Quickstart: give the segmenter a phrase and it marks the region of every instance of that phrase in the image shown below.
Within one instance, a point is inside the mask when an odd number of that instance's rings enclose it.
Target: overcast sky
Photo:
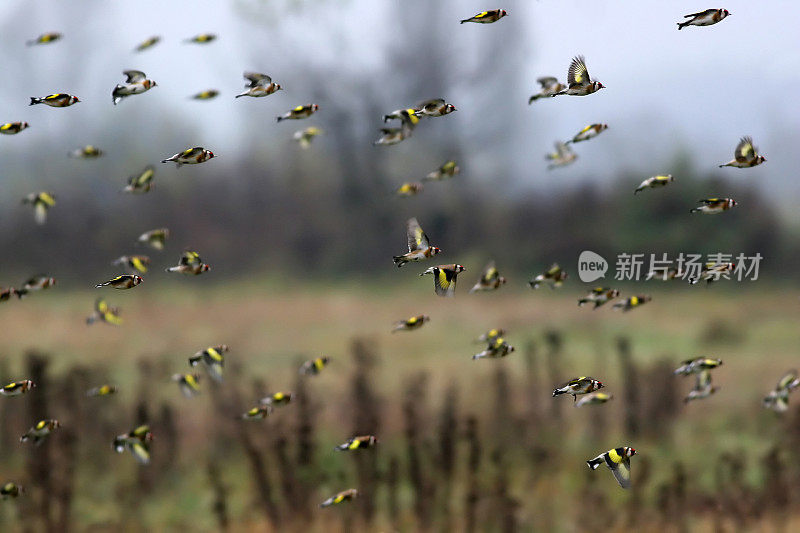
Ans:
[[[473,63],[477,51],[488,42],[500,39],[506,51],[492,60],[515,62],[520,73],[516,86],[504,87],[487,102],[483,90],[497,90],[479,83],[446,95],[459,109],[441,128],[475,131],[464,151],[471,168],[490,174],[493,154],[481,148],[495,142],[508,143],[512,167],[524,183],[542,187],[588,179],[610,181],[623,169],[648,175],[670,172],[668,164],[678,152],[688,151],[695,166],[711,169],[731,158],[739,136],[752,135],[768,162],[760,168],[719,170],[732,179],[757,181],[789,210],[800,194],[797,173],[800,108],[794,95],[800,84],[800,55],[797,50],[800,9],[796,2],[729,1],[723,6],[683,2],[546,0],[489,5],[473,0],[448,3],[447,17],[440,21],[441,34],[454,63],[479,74],[484,66]],[[0,121],[27,120],[32,123],[29,143],[48,143],[47,129],[71,133],[76,120],[95,123],[107,112],[134,119],[144,108],[124,105],[111,107],[110,91],[127,68],[141,69],[158,81],[159,87],[146,96],[155,104],[174,107],[189,126],[186,146],[204,143],[226,157],[247,157],[239,153],[243,138],[252,134],[254,120],[262,124],[265,137],[284,138],[297,128],[277,128],[273,116],[297,104],[345,96],[347,73],[374,73],[378,86],[385,73],[385,50],[399,34],[397,27],[425,16],[427,0],[402,0],[409,16],[397,21],[398,0],[300,1],[225,0],[108,2],[91,0],[4,0],[0,5],[0,38],[5,68],[0,80]],[[536,88],[535,78],[553,74],[564,80],[571,57],[584,54],[591,74],[608,88],[586,98],[559,97],[527,106],[527,98]],[[567,139],[592,122],[606,122],[611,127],[600,138],[577,146],[580,158],[573,167],[543,173],[543,156],[557,139]],[[242,70],[267,71],[288,90],[263,100],[233,101],[233,95],[242,89]],[[727,7],[734,15],[714,27],[677,29],[681,15],[711,7]],[[81,96],[82,108],[62,111],[27,107],[29,96],[67,91]],[[458,24],[458,20],[490,8],[506,8],[510,16],[492,25]],[[304,72],[315,69],[334,70],[342,74],[325,87],[304,87]],[[65,41],[47,46],[25,48],[24,41],[46,31],[63,31]],[[219,101],[205,105],[185,100],[189,94],[212,87],[223,91]],[[481,138],[480,126],[488,117],[507,132],[501,141]],[[219,33],[219,41],[207,46],[185,45],[181,40],[199,32]],[[164,41],[145,53],[132,53],[134,45],[152,35],[161,35]],[[407,94],[403,102],[387,101],[388,110],[436,95]],[[14,148],[0,138],[0,156],[7,157]],[[183,146],[170,146],[157,156],[168,155]],[[76,131],[75,144],[90,142]]]

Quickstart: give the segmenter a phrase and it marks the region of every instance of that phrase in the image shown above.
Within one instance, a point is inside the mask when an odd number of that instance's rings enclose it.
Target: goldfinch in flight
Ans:
[[[185,274],[199,275],[210,270],[210,266],[202,262],[202,260],[197,252],[188,250],[183,252],[178,265],[166,269],[167,272],[175,272]]]
[[[25,281],[21,289],[17,289],[17,295],[19,299],[31,292],[44,290],[54,286],[57,283],[55,278],[40,274],[32,277]]]
[[[714,263],[710,262],[704,264],[698,277],[689,277],[688,280],[690,284],[696,284],[701,281],[705,281],[709,284],[722,278],[729,279],[731,273],[733,273],[735,269],[735,265],[732,263]]]
[[[125,255],[118,258],[112,262],[112,265],[117,266],[125,266],[133,273],[139,273],[143,274],[147,272],[151,260],[148,256],[140,255],[133,255],[129,256]]]
[[[94,397],[107,396],[112,395],[117,393],[118,391],[117,387],[110,385],[106,384],[106,385],[99,386],[88,390],[86,393],[87,397]]]
[[[152,248],[158,250],[163,250],[166,240],[169,236],[169,230],[166,228],[159,228],[143,233],[137,238],[137,242],[144,244],[146,244]]]
[[[684,399],[684,404],[694,400],[704,399],[715,393],[717,389],[712,383],[711,374],[709,370],[703,370],[696,374],[696,380],[693,388]]]
[[[426,175],[422,181],[440,181],[454,176],[460,172],[460,170],[455,160],[449,160],[436,170]]]
[[[28,380],[22,380],[20,381],[12,382],[0,388],[0,395],[11,397],[12,396],[18,396],[23,394],[35,387],[34,381]]]
[[[104,153],[103,151],[96,147],[92,145],[86,145],[86,146],[73,150],[68,153],[68,156],[73,158],[80,159],[95,159],[101,157]]]
[[[12,287],[8,288],[0,288],[0,302],[4,302],[10,300],[11,296],[16,296],[18,299],[22,297],[15,288]]]
[[[553,97],[566,89],[566,86],[559,82],[556,77],[548,76],[538,78],[537,81],[541,86],[540,92],[530,96],[528,103],[529,105],[540,98]]]
[[[491,344],[496,338],[504,336],[506,333],[505,329],[501,328],[494,328],[482,334],[476,341],[478,343],[487,343]]]
[[[758,154],[758,148],[754,146],[753,142],[751,137],[747,136],[741,139],[735,150],[735,155],[734,159],[727,163],[719,165],[720,168],[728,166],[739,168],[747,168],[756,166],[766,161],[765,157]]]
[[[575,407],[581,407],[587,405],[599,405],[607,402],[612,399],[614,399],[612,395],[600,392],[595,393],[584,397],[580,400],[575,403]]]
[[[462,265],[455,264],[432,266],[419,275],[433,274],[434,278],[434,286],[436,294],[443,297],[452,297],[455,292],[457,277],[458,274],[466,270]]]
[[[5,500],[11,498],[17,498],[21,494],[25,492],[23,487],[13,482],[7,482],[0,487],[0,499]]]
[[[70,94],[60,93],[56,93],[40,98],[34,97],[30,97],[30,105],[43,104],[53,107],[67,107],[80,102],[79,98]]]
[[[256,97],[262,97],[270,95],[282,89],[281,85],[273,82],[271,77],[265,74],[250,72],[244,72],[243,76],[250,82],[246,84],[247,90],[235,96],[237,98],[245,96]]]
[[[36,39],[26,41],[27,46],[31,46],[41,44],[49,44],[59,40],[64,36],[58,32],[50,32],[39,35]]]
[[[559,141],[555,142],[555,151],[547,154],[546,158],[550,163],[547,168],[551,170],[555,168],[563,167],[572,164],[577,160],[577,156],[566,143]]]
[[[424,324],[430,320],[430,317],[426,315],[418,315],[405,320],[401,320],[395,323],[391,332],[394,333],[398,331],[410,331],[421,328]]]
[[[199,385],[200,377],[196,374],[183,374],[177,373],[172,375],[172,381],[177,382],[184,397],[191,398],[200,394],[200,389]]]
[[[322,134],[323,132],[320,128],[311,126],[303,130],[297,131],[293,134],[293,139],[300,144],[301,149],[307,149],[315,137]]]
[[[393,257],[394,264],[398,267],[402,267],[406,263],[425,260],[441,252],[441,250],[437,247],[430,245],[429,239],[419,224],[416,218],[411,218],[406,222],[408,253],[398,256]]]
[[[634,195],[646,189],[652,189],[665,186],[675,180],[672,175],[668,174],[669,175],[661,175],[653,176],[644,180],[634,191]]]
[[[727,9],[715,9],[711,8],[701,12],[685,15],[684,18],[690,19],[681,23],[677,23],[679,30],[691,25],[698,26],[709,26],[719,22],[731,14]]]
[[[150,191],[153,186],[153,181],[155,170],[153,166],[149,165],[137,175],[133,175],[128,178],[128,183],[122,192],[131,193],[146,193]]]
[[[321,508],[330,507],[328,506],[336,505],[353,500],[358,496],[358,491],[352,488],[341,492],[327,499],[319,505]]]
[[[499,20],[503,17],[507,16],[507,11],[500,9],[496,9],[494,10],[484,11],[474,16],[460,21],[460,24],[471,22],[484,24],[487,23],[491,23],[495,22]]]
[[[202,147],[195,147],[193,148],[189,148],[166,159],[161,161],[162,163],[175,162],[177,168],[185,164],[199,164],[215,157],[213,152]]]
[[[591,80],[583,56],[578,56],[572,59],[567,76],[568,88],[558,93],[574,96],[586,96],[606,87],[601,82]]]
[[[192,99],[197,100],[209,100],[214,98],[219,95],[219,91],[214,89],[209,89],[197,93],[191,96]]]
[[[60,426],[59,422],[54,419],[46,419],[38,422],[32,427],[20,438],[20,442],[26,442],[30,439],[37,446],[52,433],[52,431]]]
[[[723,364],[722,360],[706,357],[698,357],[696,358],[682,361],[680,366],[673,372],[676,375],[687,375],[696,374],[706,370],[715,369]]]
[[[92,314],[86,320],[87,325],[91,325],[96,322],[99,321],[112,325],[119,325],[123,322],[120,316],[120,310],[116,307],[109,306],[105,299],[101,297],[95,301],[94,310]]]
[[[307,105],[299,105],[282,115],[277,117],[276,118],[278,122],[289,119],[295,120],[308,118],[320,108],[317,104],[309,104]]]
[[[203,34],[199,34],[190,38],[184,40],[185,43],[205,44],[209,43],[213,41],[217,38],[217,35],[210,33],[205,33]]]
[[[259,400],[259,404],[273,407],[286,405],[290,403],[292,399],[292,392],[276,392],[265,397]]]
[[[137,427],[125,434],[118,435],[113,441],[112,446],[117,453],[122,453],[127,450],[133,455],[139,464],[145,465],[149,463],[150,457],[149,444],[154,438],[148,425],[144,424]]]
[[[134,51],[141,52],[150,48],[154,46],[160,42],[161,37],[157,36],[153,36],[144,41],[140,43],[135,47]]]
[[[196,353],[196,354],[189,358],[189,363],[193,368],[202,362],[210,377],[218,382],[222,382],[223,378],[224,364],[224,354],[229,350],[228,346],[223,344],[218,346],[209,347]]]
[[[339,445],[334,448],[335,451],[349,451],[360,450],[373,447],[379,442],[376,436],[370,435],[365,435],[363,436],[356,436]]]
[[[0,125],[0,134],[12,135],[16,134],[29,127],[29,124],[26,122],[14,122]]]
[[[598,124],[592,124],[584,128],[570,140],[566,141],[565,145],[566,144],[575,143],[585,141],[593,138],[597,136],[608,128],[607,124],[596,123]]]
[[[448,103],[442,98],[436,98],[421,103],[415,108],[416,114],[431,117],[441,117],[457,110],[454,105]]]
[[[38,193],[31,193],[22,199],[22,204],[28,204],[34,207],[34,217],[37,224],[43,225],[46,221],[48,210],[56,205],[56,196],[47,192],[40,192]]]
[[[304,375],[318,375],[322,370],[330,362],[330,358],[326,356],[322,356],[315,359],[310,360],[306,361],[300,366],[299,370],[299,374]]]
[[[553,390],[553,397],[563,394],[571,394],[575,402],[577,399],[577,395],[581,395],[596,391],[604,387],[604,385],[599,381],[590,377],[583,376],[581,377],[574,378],[560,385]]]
[[[153,436],[148,425],[142,425],[135,428],[128,433],[119,435],[115,437],[112,445],[117,453],[122,453],[127,450],[133,455],[139,464],[145,465],[149,463],[150,457],[149,445],[153,438]]]
[[[557,288],[561,287],[568,276],[558,264],[554,263],[548,270],[543,273],[536,276],[531,280],[529,282],[530,287],[534,289],[538,289],[542,283],[550,284],[551,288]]]
[[[263,420],[272,413],[273,409],[271,406],[258,406],[252,408],[238,417],[243,420]]]
[[[118,276],[107,281],[96,285],[97,288],[108,286],[121,290],[133,288],[143,282],[143,278],[137,275],[132,275],[126,274]]]
[[[484,358],[502,358],[515,351],[515,348],[507,343],[503,337],[499,336],[488,341],[487,348],[482,351],[472,356],[473,360]]]
[[[424,187],[422,183],[416,182],[408,182],[404,183],[394,191],[397,196],[405,197],[409,197],[414,196],[421,192]]]
[[[502,285],[506,283],[506,278],[500,275],[497,269],[494,261],[490,261],[485,268],[476,284],[471,288],[469,292],[472,293],[480,291],[488,291],[497,290]]]
[[[630,458],[637,453],[635,449],[630,447],[621,447],[612,449],[599,455],[593,459],[587,461],[588,466],[595,471],[600,465],[605,464],[611,471],[621,487],[625,490],[631,486]]]
[[[636,295],[628,298],[621,302],[618,302],[613,305],[613,309],[619,309],[626,312],[639,307],[651,301],[652,297],[649,295]]]
[[[775,387],[763,400],[764,407],[771,409],[777,412],[784,412],[788,410],[788,397],[791,392],[800,385],[800,380],[796,371],[792,370],[783,376]]]
[[[690,210],[690,213],[699,212],[705,214],[718,214],[728,210],[737,205],[735,200],[728,198],[710,198],[699,200],[699,203],[704,204],[699,207],[694,208]]]
[[[147,78],[145,73],[137,70],[127,70],[122,72],[126,77],[125,83],[116,85],[112,92],[112,101],[115,106],[118,103],[124,98],[129,96],[143,93],[158,85],[156,82]]]
[[[403,128],[381,128],[381,137],[377,140],[373,142],[373,145],[382,145],[389,146],[400,143],[407,138]]]
[[[587,303],[594,303],[594,310],[619,296],[619,290],[613,289],[606,287],[596,287],[589,292],[586,296],[578,300],[578,306],[581,307]]]

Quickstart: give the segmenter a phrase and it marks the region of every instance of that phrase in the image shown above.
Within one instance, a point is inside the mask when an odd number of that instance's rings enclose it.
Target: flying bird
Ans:
[[[665,186],[675,180],[672,175],[668,174],[669,175],[661,175],[653,176],[644,180],[634,191],[634,195],[646,189],[652,189]]]
[[[649,295],[635,295],[628,298],[621,302],[618,302],[613,305],[613,309],[619,309],[626,312],[639,307],[651,301],[652,297]]]
[[[64,93],[56,93],[40,98],[34,97],[30,97],[30,105],[43,104],[53,107],[67,107],[80,102],[79,97]]]
[[[575,402],[577,399],[577,395],[581,395],[596,391],[604,387],[604,385],[599,381],[591,377],[581,376],[572,379],[560,385],[553,390],[553,397],[563,394],[571,394]]]
[[[137,238],[137,242],[144,244],[146,244],[152,248],[158,250],[163,250],[166,240],[169,236],[169,230],[166,228],[161,228],[157,229],[151,230],[142,234]]]
[[[394,264],[398,267],[401,267],[407,263],[425,260],[441,252],[439,248],[431,245],[428,237],[421,227],[416,218],[412,218],[407,221],[406,226],[408,253],[393,257]]]
[[[192,37],[184,40],[185,43],[203,44],[207,44],[217,39],[217,35],[212,33],[202,33],[204,34],[199,34]]]
[[[604,464],[610,469],[620,486],[624,489],[630,488],[631,483],[630,462],[630,458],[637,453],[635,449],[630,447],[621,447],[612,449],[599,455],[593,459],[587,461],[588,466],[595,471],[600,465]]]
[[[575,143],[585,141],[593,138],[597,136],[608,128],[608,124],[596,123],[585,127],[570,140],[567,140],[565,144]]]
[[[223,382],[224,361],[224,354],[230,349],[226,344],[206,348],[198,352],[189,358],[189,364],[194,367],[201,363],[204,365],[210,377],[217,382]]]
[[[29,127],[29,122],[14,122],[0,125],[0,134],[11,135],[16,134]]]
[[[127,70],[122,72],[126,77],[125,83],[116,85],[112,92],[112,101],[114,105],[120,102],[123,98],[134,95],[143,93],[158,85],[156,82],[147,78],[145,73],[137,70]]]
[[[484,269],[479,279],[469,292],[472,293],[480,291],[489,291],[496,290],[501,286],[507,282],[506,278],[500,275],[497,269],[494,261],[490,261]]]
[[[424,177],[422,181],[440,181],[454,176],[460,172],[460,170],[455,160],[449,160],[443,164],[436,170],[431,172]]]
[[[316,112],[320,107],[316,104],[310,104],[306,105],[299,105],[282,115],[276,117],[277,122],[290,119],[295,120],[304,119],[309,117]]]
[[[421,328],[426,322],[430,321],[430,317],[426,315],[419,315],[403,320],[401,320],[395,323],[391,332],[394,333],[398,331],[410,331]]]
[[[191,96],[192,99],[199,100],[209,100],[214,98],[219,95],[219,91],[214,89],[209,89],[197,93]]]
[[[415,109],[416,114],[431,117],[441,117],[457,110],[454,105],[447,103],[444,98],[437,98],[435,99],[427,100],[418,105]]]
[[[320,508],[325,508],[333,505],[337,505],[342,503],[351,501],[358,496],[358,491],[352,488],[341,492],[327,499],[320,504]]]
[[[706,199],[702,199],[697,202],[704,204],[699,207],[694,208],[690,210],[690,213],[699,212],[703,214],[718,214],[728,210],[737,205],[736,201],[730,198],[710,198]]]
[[[244,72],[243,76],[250,82],[246,84],[247,90],[235,96],[237,98],[245,96],[256,97],[262,97],[270,95],[282,89],[281,85],[273,82],[271,77],[265,74],[250,72]]]
[[[161,41],[161,37],[157,36],[153,36],[140,43],[135,47],[134,51],[141,52],[150,48],[154,46]]]
[[[20,437],[20,442],[32,441],[37,446],[41,444],[56,428],[60,427],[60,423],[54,419],[45,419],[38,422]]]
[[[575,403],[575,407],[582,407],[586,405],[598,405],[606,403],[612,399],[614,399],[612,395],[601,392],[597,392],[597,393],[585,396],[580,400]]]
[[[321,372],[323,368],[329,364],[330,358],[326,356],[324,356],[309,360],[304,362],[299,369],[299,374],[304,375],[317,375]]]
[[[34,216],[35,220],[38,225],[43,225],[46,221],[48,210],[56,205],[56,197],[51,193],[42,191],[42,192],[29,194],[22,199],[22,204],[30,204],[34,209]]]
[[[360,450],[373,447],[378,443],[377,437],[370,435],[364,435],[362,436],[356,436],[339,445],[334,448],[335,451],[349,451]]]
[[[96,147],[92,145],[86,145],[86,146],[70,151],[68,154],[69,157],[79,159],[95,159],[101,157],[104,153],[103,151]]]
[[[293,138],[296,142],[297,141],[302,149],[307,149],[315,137],[322,134],[323,132],[320,128],[312,126],[294,133]]]
[[[728,166],[739,168],[749,168],[760,164],[766,161],[765,157],[758,154],[758,148],[754,146],[753,142],[751,137],[747,136],[741,139],[735,150],[735,155],[734,159],[724,164],[719,165],[720,168]]]
[[[175,272],[183,274],[199,275],[210,270],[210,266],[204,263],[198,253],[194,251],[186,250],[181,256],[178,265],[166,269],[167,272]]]
[[[434,286],[436,294],[443,297],[452,297],[455,292],[457,277],[458,274],[466,270],[462,265],[455,264],[432,266],[419,275],[433,274],[434,278]]]
[[[515,351],[515,348],[511,345],[501,336],[488,340],[487,348],[471,357],[474,360],[485,358],[502,358]]]
[[[95,288],[99,288],[107,286],[122,290],[133,288],[143,282],[143,278],[137,275],[126,274],[117,276],[105,282],[97,284]]]
[[[195,147],[193,148],[189,148],[166,159],[161,161],[162,163],[175,162],[177,168],[185,164],[199,164],[215,157],[213,152],[202,147]]]
[[[555,141],[555,152],[547,153],[546,158],[550,163],[547,168],[549,170],[570,165],[576,161],[578,156],[571,149],[568,144],[560,141]]]
[[[12,396],[18,396],[24,394],[36,386],[32,380],[22,380],[20,381],[12,382],[0,388],[0,395],[11,397]]]
[[[59,40],[64,36],[60,32],[50,32],[39,35],[36,39],[26,41],[26,46],[32,46],[42,44],[49,44]]]
[[[719,22],[731,14],[727,9],[715,9],[711,8],[701,12],[690,14],[683,16],[688,20],[677,24],[679,30],[691,25],[698,26],[709,26]]]
[[[566,89],[566,86],[558,81],[557,77],[547,76],[538,78],[537,81],[541,86],[540,92],[529,97],[528,103],[529,105],[540,98],[553,97]]]
[[[800,386],[800,380],[797,371],[792,370],[785,374],[779,381],[776,386],[763,400],[763,406],[780,413],[788,410],[789,393]]]
[[[283,406],[289,404],[292,400],[293,396],[291,392],[284,392],[283,391],[279,392],[273,393],[259,400],[259,404],[274,407],[279,406]]]
[[[119,308],[109,306],[107,302],[104,298],[100,297],[95,301],[93,313],[86,319],[87,325],[91,325],[96,322],[99,321],[112,325],[121,325],[122,321]]]
[[[576,56],[572,61],[568,70],[567,79],[567,88],[557,94],[564,94],[574,96],[586,96],[606,87],[602,83],[591,79],[583,56]]]
[[[142,274],[147,273],[148,267],[151,261],[148,256],[140,255],[133,255],[129,256],[125,255],[118,258],[112,262],[112,265],[117,266],[125,266],[133,273],[140,273]]]
[[[538,289],[543,283],[547,283],[553,288],[561,287],[568,276],[566,272],[555,262],[548,270],[541,274],[539,274],[529,281],[529,284],[532,289]]]
[[[485,24],[495,22],[508,15],[506,11],[501,9],[497,9],[493,10],[485,11],[479,13],[474,16],[460,21],[461,24],[469,22]]]
[[[606,287],[595,287],[584,297],[578,300],[578,306],[581,307],[588,303],[594,303],[594,310],[619,296],[619,290]]]
[[[199,385],[200,377],[196,374],[185,374],[177,373],[172,375],[172,381],[178,383],[180,390],[184,397],[188,398],[192,398],[200,394],[200,389]]]
[[[89,389],[86,393],[87,397],[92,397],[109,396],[118,393],[118,387],[106,384],[101,386],[100,386]]]
[[[150,191],[153,186],[153,179],[156,171],[152,165],[149,165],[138,174],[130,176],[128,179],[128,183],[122,192],[133,193],[146,193]]]
[[[152,440],[153,436],[148,425],[140,425],[129,432],[115,437],[112,445],[117,453],[122,453],[127,450],[132,454],[139,464],[145,465],[150,462],[150,452],[149,447]]]

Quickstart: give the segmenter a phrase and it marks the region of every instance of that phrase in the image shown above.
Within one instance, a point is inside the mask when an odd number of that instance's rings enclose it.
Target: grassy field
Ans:
[[[79,398],[87,422],[78,439],[72,519],[78,527],[112,525],[128,519],[132,528],[177,529],[187,524],[209,532],[219,527],[212,509],[214,490],[205,469],[209,461],[218,466],[232,529],[423,530],[418,499],[428,486],[433,501],[448,503],[446,516],[428,509],[431,524],[440,530],[468,525],[469,491],[480,487],[474,527],[505,531],[503,516],[510,515],[519,530],[571,530],[598,501],[618,511],[631,507],[631,497],[643,516],[657,516],[663,486],[671,487],[676,463],[686,472],[687,494],[714,494],[719,482],[719,457],[745,456],[748,466],[740,475],[751,491],[768,490],[759,462],[775,447],[785,445],[794,410],[782,418],[762,408],[759,401],[786,370],[798,366],[797,319],[800,303],[797,294],[732,286],[683,287],[655,282],[644,287],[655,299],[633,313],[576,307],[580,292],[507,286],[497,293],[434,298],[429,279],[397,290],[348,283],[335,286],[286,287],[273,283],[207,287],[199,284],[164,291],[146,284],[133,291],[104,293],[111,304],[123,307],[123,326],[84,325],[97,292],[52,290],[0,306],[3,327],[2,362],[5,381],[26,378],[26,351],[34,349],[47,355],[53,381],[77,366],[90,369],[81,386],[105,378],[121,388],[109,401]],[[306,381],[306,410],[292,403],[263,422],[248,424],[247,432],[267,459],[275,504],[284,511],[280,526],[264,517],[235,416],[269,391],[296,389],[299,362],[325,354],[333,361],[321,375]],[[117,457],[110,448],[110,438],[133,427],[137,405],[145,405],[152,416],[166,405],[172,411],[177,454],[170,465],[138,467],[130,457]],[[189,371],[186,359],[202,347],[228,343],[228,378],[222,388],[193,399],[183,399],[169,375]],[[720,357],[725,364],[712,374],[719,391],[709,399],[684,405],[679,401],[692,386],[692,378],[673,377],[670,371],[680,360],[700,355]],[[573,410],[571,398],[550,397],[557,380],[588,374],[602,380],[616,399],[604,406]],[[635,446],[633,491],[624,493],[605,470],[588,475],[584,460],[620,444]],[[373,416],[381,440],[374,464],[329,451],[365,425],[363,416]],[[412,471],[417,459],[423,472],[440,472],[449,390],[457,399],[452,411],[456,473],[432,476],[421,486]],[[490,327],[504,327],[517,351],[503,360],[470,360],[481,347],[473,340]],[[375,488],[374,515],[361,510],[372,498],[361,498],[348,509],[315,510],[318,501],[360,482],[370,482]],[[301,443],[299,429],[306,418],[313,419],[313,465],[286,467],[292,460],[280,456],[279,436],[284,436],[291,451]],[[16,443],[3,453],[2,473],[31,485],[28,449]],[[34,394],[46,394],[54,411],[63,412],[57,388],[0,401],[5,419],[11,409],[22,410]],[[633,389],[617,351],[620,337],[629,340],[636,381],[634,406],[625,400]],[[432,320],[419,331],[390,334],[392,322],[425,312]],[[367,371],[351,354],[355,338],[375,357]],[[691,525],[713,528],[718,520],[699,504]],[[400,465],[396,512],[392,512],[391,468],[393,459]],[[474,471],[463,462],[478,441],[483,466]],[[9,418],[12,431],[22,432],[33,422],[18,413]],[[360,405],[358,373],[365,373],[370,406]],[[625,525],[610,511],[600,517],[618,529]],[[470,439],[467,421],[475,417],[479,438]],[[156,434],[153,463],[166,444]],[[628,421],[633,415],[640,428],[631,437]],[[635,486],[645,463],[648,481]],[[0,509],[2,519],[14,519],[10,509]],[[17,520],[32,508],[20,504]],[[308,502],[295,508],[288,500],[299,499]],[[146,494],[130,487],[149,486]],[[502,505],[514,499],[513,511]],[[414,448],[422,459],[409,457]]]

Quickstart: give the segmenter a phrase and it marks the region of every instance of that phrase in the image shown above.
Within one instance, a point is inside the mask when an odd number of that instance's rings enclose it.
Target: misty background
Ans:
[[[470,2],[236,1],[105,3],[101,2],[7,1],[0,6],[0,41],[5,71],[0,80],[0,122],[28,121],[31,129],[0,139],[2,206],[0,213],[0,285],[39,271],[77,285],[119,272],[109,262],[122,254],[143,253],[153,256],[155,270],[176,262],[181,249],[193,247],[220,274],[293,269],[336,276],[373,271],[393,275],[390,257],[405,249],[404,220],[416,215],[435,244],[443,248],[442,262],[458,261],[476,270],[492,257],[503,268],[527,276],[557,260],[570,266],[582,248],[601,252],[762,252],[762,270],[792,271],[798,264],[795,166],[800,110],[792,101],[800,64],[792,31],[800,22],[800,9],[785,1],[766,8],[742,1],[725,4],[734,15],[712,28],[675,29],[684,14],[708,7],[657,3],[507,2],[500,7]],[[383,113],[433,97],[444,97],[459,109],[446,117],[423,120],[409,140],[392,147],[375,147]],[[591,75],[608,88],[586,98],[561,97],[526,104],[540,76],[553,75],[564,81],[571,57],[584,54]],[[547,172],[544,157],[556,140],[566,140],[594,121],[610,124],[599,138],[574,146],[579,158],[572,166]],[[429,184],[418,197],[403,200],[391,194],[403,181],[417,181],[451,157],[463,170],[454,180]],[[110,94],[126,69],[143,70],[159,87],[113,106]],[[768,163],[753,169],[720,169],[742,135],[751,135]],[[245,69],[267,73],[286,89],[266,98],[233,98],[243,90]],[[35,227],[30,207],[19,205],[23,195],[42,190],[59,197],[45,227]],[[740,206],[718,217],[688,216],[698,197],[733,196]],[[181,169],[157,161],[198,144],[215,152],[217,159]],[[155,189],[146,195],[121,195],[126,179],[150,164],[156,165]],[[173,231],[166,251],[158,253],[134,245],[137,235],[160,226]],[[75,93],[82,102],[65,110],[28,105],[29,98],[55,92]],[[673,173],[675,184],[634,197],[631,192],[646,176]],[[458,24],[458,20],[495,7],[507,9],[509,16],[492,25]],[[275,117],[295,106],[314,102],[321,110],[308,120],[275,123]],[[325,131],[305,152],[291,139],[294,131],[318,125]],[[97,145],[106,154],[98,160],[69,159],[66,152],[88,144]],[[64,33],[62,41],[28,48],[24,42],[50,30]],[[207,31],[219,37],[208,45],[185,44],[182,40]],[[133,47],[154,34],[162,37],[161,44],[138,54]],[[208,102],[188,98],[204,89],[219,89],[220,96]]]

